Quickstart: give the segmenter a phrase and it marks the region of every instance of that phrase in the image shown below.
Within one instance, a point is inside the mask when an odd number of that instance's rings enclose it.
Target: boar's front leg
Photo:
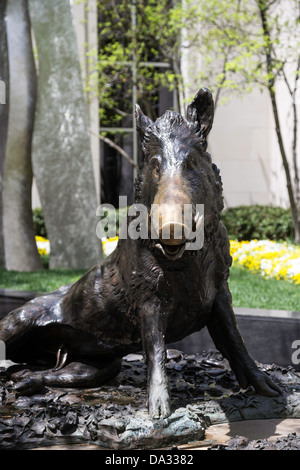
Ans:
[[[161,418],[165,418],[170,415],[170,402],[168,386],[168,382],[165,365],[166,355],[164,336],[166,327],[166,316],[162,311],[160,303],[158,299],[151,299],[142,306],[140,310],[140,321],[143,346],[147,367],[147,379],[148,407],[150,416],[156,419]]]
[[[258,394],[269,396],[277,396],[281,391],[273,382],[267,374],[259,370],[252,358],[249,355],[239,331],[231,304],[231,295],[226,284],[217,294],[213,306],[210,319],[207,325],[210,334],[217,348],[228,361],[241,387],[246,389],[249,384],[253,386]]]

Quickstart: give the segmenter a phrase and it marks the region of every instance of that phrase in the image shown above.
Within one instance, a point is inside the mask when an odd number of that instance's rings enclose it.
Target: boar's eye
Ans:
[[[156,157],[152,157],[150,161],[150,164],[153,171],[154,176],[159,176],[160,174],[161,161],[159,157],[155,156]]]
[[[189,157],[184,159],[182,162],[181,166],[183,171],[188,170],[192,170],[194,167],[194,162],[192,157],[190,155]]]

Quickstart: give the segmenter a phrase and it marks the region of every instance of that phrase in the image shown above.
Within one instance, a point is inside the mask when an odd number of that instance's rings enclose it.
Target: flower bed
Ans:
[[[102,239],[102,243],[103,251],[105,257],[111,254],[114,249],[116,248],[118,241],[118,237],[108,238],[103,237]]]
[[[293,282],[300,285],[300,247],[286,242],[277,242],[269,240],[259,240],[243,241],[239,242],[235,240],[230,240],[230,249],[234,264],[243,266],[256,273],[258,273],[268,278],[285,279]],[[107,239],[103,237],[102,242],[104,256],[108,256],[115,248],[118,241],[118,237]],[[49,240],[36,235],[36,241],[39,253],[43,255],[50,253],[50,245]]]
[[[49,240],[41,236],[35,236],[36,244],[40,255],[46,255],[50,254],[50,244]]]
[[[50,241],[47,239],[41,236],[35,236],[37,248],[40,255],[49,255],[50,253]],[[103,239],[102,237],[102,244],[104,255],[105,257],[109,255],[116,247],[118,241],[118,237],[110,238],[109,239],[104,237]]]
[[[300,247],[284,242],[277,242],[269,240],[255,240],[239,242],[231,239],[230,243],[231,253],[234,264],[243,266],[254,272],[258,273],[268,278],[272,278],[288,280],[300,285]]]

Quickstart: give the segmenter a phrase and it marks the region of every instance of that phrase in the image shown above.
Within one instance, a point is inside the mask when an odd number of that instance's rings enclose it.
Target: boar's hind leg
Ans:
[[[276,396],[281,391],[273,382],[268,375],[259,370],[252,358],[249,355],[243,340],[240,334],[236,321],[234,313],[231,306],[231,295],[227,287],[222,291],[217,293],[213,306],[210,319],[207,325],[210,334],[217,348],[221,353],[228,360],[233,371],[241,387],[246,389],[249,384],[253,386],[258,394],[269,396]]]
[[[96,364],[90,364],[78,362],[71,362],[62,368],[37,371],[33,371],[26,369],[11,375],[11,379],[15,382],[15,390],[18,395],[31,395],[38,392],[45,386],[78,388],[91,387],[97,387],[114,377],[121,371],[121,358],[111,360],[107,359],[102,363]]]

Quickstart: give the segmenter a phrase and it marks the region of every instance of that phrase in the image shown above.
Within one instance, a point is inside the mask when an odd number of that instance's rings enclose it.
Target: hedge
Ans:
[[[230,238],[238,240],[238,241],[258,239],[267,239],[279,241],[289,241],[293,240],[293,224],[290,210],[278,207],[259,205],[246,206],[242,205],[235,207],[226,209],[221,213],[221,218],[228,231]]]
[[[42,210],[41,208],[36,208],[32,210],[33,218],[33,222],[35,234],[36,236],[40,236],[46,238],[48,238]]]

